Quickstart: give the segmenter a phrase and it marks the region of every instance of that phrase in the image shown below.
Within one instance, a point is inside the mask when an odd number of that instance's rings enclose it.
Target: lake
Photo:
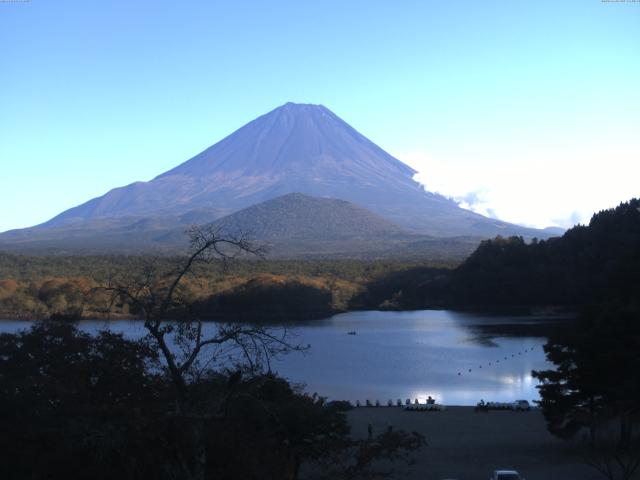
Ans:
[[[550,321],[543,317],[496,316],[440,310],[402,312],[363,311],[346,313],[289,327],[295,335],[294,342],[312,346],[307,353],[290,354],[274,362],[273,369],[293,382],[305,382],[308,393],[316,392],[331,399],[346,399],[352,401],[379,400],[383,405],[390,399],[418,399],[423,403],[429,394],[440,403],[451,405],[473,405],[482,398],[486,401],[512,401],[518,399],[534,400],[540,398],[530,371],[550,368],[542,348],[546,338],[531,335],[511,336],[495,332],[495,327],[488,332],[482,327],[523,323],[536,326]],[[131,339],[146,334],[140,321],[119,320],[109,322],[109,328],[123,333]],[[78,325],[82,330],[95,331],[105,328],[105,320],[83,320]],[[12,332],[27,326],[24,321],[1,321],[0,332]],[[215,324],[209,323],[206,328],[215,328]]]

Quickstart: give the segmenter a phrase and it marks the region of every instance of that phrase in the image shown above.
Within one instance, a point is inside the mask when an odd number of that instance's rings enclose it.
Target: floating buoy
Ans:
[[[470,372],[473,370],[471,369],[467,370]]]

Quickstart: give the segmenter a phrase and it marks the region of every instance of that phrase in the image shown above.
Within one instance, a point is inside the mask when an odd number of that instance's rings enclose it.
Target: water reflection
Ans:
[[[345,398],[352,401],[379,400],[385,405],[388,399],[418,399],[423,402],[430,395],[440,403],[465,405],[474,404],[481,399],[496,401],[511,401],[517,399],[535,400],[539,398],[530,370],[548,368],[542,348],[546,338],[539,336],[516,337],[511,331],[504,336],[483,331],[484,326],[509,325],[516,321],[523,321],[532,326],[541,320],[530,318],[500,317],[445,311],[420,311],[416,312],[355,312],[337,316],[314,325],[307,325],[297,328],[301,338],[312,345],[310,355],[294,362],[283,361],[276,367],[280,373],[294,380],[306,379],[308,391],[318,391],[332,398]],[[346,335],[347,331],[355,331],[357,335]]]
[[[295,383],[305,383],[307,391],[336,399],[380,401],[384,406],[389,399],[418,399],[423,403],[429,395],[441,403],[453,405],[473,405],[482,398],[486,401],[512,401],[516,399],[534,400],[539,398],[531,371],[549,368],[542,349],[545,339],[539,327],[545,323],[544,319],[481,315],[448,311],[387,312],[368,311],[343,314],[323,320],[304,323],[294,328],[297,343],[312,345],[308,353],[287,355],[272,365],[275,370]],[[87,331],[97,331],[106,327],[124,334],[127,338],[138,338],[146,333],[141,322],[125,321],[81,321],[78,326]],[[0,332],[17,330],[29,325],[22,322],[0,322]],[[209,322],[204,329],[216,329],[215,324]],[[503,335],[496,326],[505,326]],[[520,321],[515,328],[507,327]]]

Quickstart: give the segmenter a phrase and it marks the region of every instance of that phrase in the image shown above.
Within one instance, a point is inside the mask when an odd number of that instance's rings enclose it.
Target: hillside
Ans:
[[[478,238],[440,238],[421,235],[400,227],[382,217],[352,203],[342,200],[312,197],[298,193],[292,193],[251,206],[213,222],[212,226],[223,232],[234,235],[241,233],[246,234],[257,244],[265,246],[269,258],[313,259],[324,258],[426,258],[445,261],[460,261],[473,251],[479,242]],[[166,236],[159,237],[155,241],[178,245],[184,238],[183,230],[177,229]]]
[[[213,225],[223,233],[232,235],[241,232],[248,234],[254,244],[265,247],[267,257],[275,259],[428,259],[441,262],[460,262],[470,254],[481,239],[474,237],[441,238],[421,235],[400,227],[386,219],[354,204],[343,200],[313,197],[297,193],[293,193],[251,206],[212,222],[216,212],[205,209],[191,211],[179,216],[103,218],[55,226],[43,230],[7,232],[1,245],[3,251],[37,254],[77,254],[94,255],[106,252],[133,255],[143,253],[153,255],[174,255],[184,253],[188,245],[187,230],[194,224]]]
[[[227,232],[239,231],[250,232],[257,238],[266,240],[271,239],[336,239],[348,237],[365,237],[373,236],[408,235],[408,231],[381,217],[352,203],[343,200],[313,197],[297,193],[291,193],[244,209],[212,223]]]
[[[387,286],[392,284],[395,291],[403,291],[403,297],[397,301],[399,307],[411,306],[415,308],[435,305],[452,307],[481,308],[545,307],[552,306],[572,308],[605,302],[625,304],[638,304],[640,287],[640,199],[633,199],[615,208],[599,212],[593,216],[588,226],[579,225],[569,230],[561,237],[527,243],[520,237],[502,238],[483,241],[474,253],[457,268],[435,280],[422,277],[419,271],[404,273],[403,283],[392,277],[376,281],[376,287],[386,299],[394,294]],[[379,296],[368,300],[374,303],[385,300]]]
[[[456,270],[452,279],[452,292],[455,302],[469,304],[489,303],[504,304],[522,304],[577,305],[617,299],[626,302],[637,296],[640,286],[640,199],[634,199],[615,208],[596,213],[592,218],[588,226],[576,226],[559,238],[527,244],[518,239],[499,239],[483,242],[476,252]]]
[[[78,219],[50,226],[8,231],[0,235],[0,251],[42,254],[63,254],[70,253],[79,254],[114,253],[139,254],[173,254],[182,252],[186,248],[188,240],[184,232],[192,225],[209,223],[220,216],[220,211],[213,209],[196,209],[180,215],[175,215],[140,217],[133,216],[121,217],[103,217],[86,220]],[[173,230],[181,233],[168,241],[164,237]]]

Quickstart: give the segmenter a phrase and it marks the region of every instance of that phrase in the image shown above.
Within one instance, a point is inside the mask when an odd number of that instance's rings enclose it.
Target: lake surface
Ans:
[[[533,317],[496,316],[432,310],[405,312],[385,312],[375,311],[353,312],[288,327],[295,336],[294,342],[311,346],[307,353],[292,353],[272,363],[273,369],[293,382],[304,382],[309,393],[315,392],[330,399],[346,399],[352,401],[379,400],[383,405],[390,399],[418,399],[423,403],[429,394],[440,403],[451,405],[473,405],[482,398],[486,401],[512,401],[518,399],[534,400],[540,398],[530,371],[550,368],[542,348],[546,338],[529,336],[516,337],[482,334],[482,326],[523,322],[538,324],[549,320]],[[108,327],[136,339],[146,333],[141,322],[122,320],[117,321],[85,320],[78,323],[82,330],[95,331]],[[19,321],[1,321],[0,332],[12,332],[29,325]],[[209,323],[205,328],[216,329],[215,324]]]

